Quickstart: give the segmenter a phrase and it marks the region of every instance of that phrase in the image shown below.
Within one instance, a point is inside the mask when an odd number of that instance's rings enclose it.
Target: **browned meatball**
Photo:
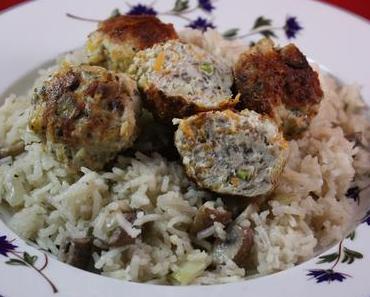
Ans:
[[[274,48],[273,42],[268,39],[263,39],[250,49],[241,55],[234,68],[235,80],[235,84],[237,91],[241,94],[239,108],[242,109],[246,108],[254,110],[259,113],[271,115],[283,129],[285,137],[289,139],[297,137],[308,127],[311,118],[316,115],[321,100],[323,95],[317,73],[311,68],[305,57],[294,44],[289,44],[282,48]]]
[[[140,111],[141,103],[135,82],[124,74],[117,74],[96,66],[73,66],[65,65],[50,76],[40,88],[36,89],[33,98],[33,110],[29,122],[30,127],[47,145],[48,149],[54,153],[59,161],[63,161],[75,169],[85,166],[94,170],[102,169],[104,165],[115,157],[118,152],[131,146],[137,137],[137,119]]]
[[[100,23],[98,29],[90,35],[86,46],[89,57],[89,63],[93,65],[97,65],[118,71],[126,71],[136,53],[140,50],[152,47],[155,44],[179,38],[172,24],[164,24],[157,18],[153,16],[127,16],[121,15],[104,21]]]
[[[285,165],[287,154],[287,144],[273,121],[267,117],[262,116],[253,111],[245,109],[240,114],[229,110],[204,112],[179,121],[179,125],[175,135],[175,144],[182,158],[186,173],[199,187],[224,195],[247,197],[256,197],[270,193],[275,187]]]

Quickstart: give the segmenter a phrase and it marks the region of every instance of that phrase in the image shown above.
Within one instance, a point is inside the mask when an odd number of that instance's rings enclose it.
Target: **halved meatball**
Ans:
[[[266,194],[273,190],[285,164],[287,153],[287,143],[283,138],[276,125],[269,119],[249,110],[243,110],[240,114],[230,110],[201,113],[180,121],[175,137],[175,144],[181,156],[187,175],[201,187],[221,194],[250,197]]]
[[[289,139],[298,137],[308,126],[312,117],[316,115],[323,95],[317,73],[311,67],[304,56],[294,44],[289,44],[282,48],[275,48],[273,42],[269,39],[263,39],[254,46],[241,55],[234,68],[236,90],[241,94],[239,105],[240,109],[248,108],[262,114],[266,114],[272,116],[282,128],[284,132],[284,136]]]
[[[144,95],[147,108],[153,113],[156,118],[166,122],[170,121],[174,118],[180,118],[191,115],[197,112],[218,109],[222,109],[236,104],[237,100],[233,99],[231,89],[233,81],[231,68],[220,59],[215,57],[201,48],[191,44],[185,44],[179,41],[169,41],[163,44],[156,45],[149,49],[140,52],[135,56],[134,61],[128,72],[137,79],[139,88]]]
[[[90,64],[102,66],[112,70],[125,72],[131,63],[134,56],[138,51],[151,47],[155,44],[178,38],[177,34],[172,24],[164,24],[159,19],[154,16],[130,16],[120,15],[101,22],[97,30],[90,34],[86,46]]]
[[[117,74],[96,66],[75,66],[65,65],[43,82],[43,86],[35,90],[32,101],[33,107],[28,126],[47,144],[48,149],[55,153],[57,159],[68,164],[74,169],[78,169],[82,166],[95,170],[102,169],[104,165],[115,157],[118,152],[131,146],[135,140],[138,132],[137,119],[140,112],[141,103],[135,81],[124,74]]]

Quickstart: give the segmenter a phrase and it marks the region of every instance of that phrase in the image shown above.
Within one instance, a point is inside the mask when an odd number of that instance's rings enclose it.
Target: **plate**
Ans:
[[[41,251],[23,241],[0,221],[0,296],[8,297],[35,296],[123,296],[230,296],[294,296],[309,297],[313,296],[342,297],[355,296],[364,297],[370,295],[370,283],[368,279],[368,269],[370,265],[370,212],[363,216],[354,236],[349,237],[317,257],[285,271],[262,277],[234,283],[208,286],[175,287],[125,282],[100,276],[71,267],[49,257]],[[368,23],[359,18],[327,5],[312,1],[297,1],[293,0],[269,1],[218,0],[209,5],[209,1],[199,1],[204,8],[197,7],[198,1],[190,1],[190,6],[195,8],[188,14],[179,13],[175,15],[168,13],[175,5],[175,0],[169,1],[140,1],[144,5],[152,5],[152,9],[165,15],[160,16],[164,21],[174,23],[178,29],[187,25],[200,26],[215,26],[221,32],[227,32],[229,36],[249,34],[257,17],[262,16],[272,22],[273,32],[277,37],[280,44],[288,43],[287,35],[296,35],[294,41],[310,58],[323,64],[333,73],[347,83],[355,82],[361,85],[363,98],[370,104],[370,68],[367,63],[370,50],[370,28]],[[124,13],[132,9],[146,9],[133,0],[128,4],[120,0],[93,1],[83,0],[56,0],[52,1],[40,0],[19,6],[0,15],[0,32],[2,48],[0,75],[0,102],[9,94],[13,92],[22,93],[30,84],[37,68],[64,52],[80,47],[84,43],[89,32],[94,30],[96,23],[65,16],[67,13],[85,18],[101,20],[107,17],[117,8]],[[292,22],[287,28],[287,19],[292,20],[293,16],[303,29],[299,30]],[[257,35],[246,37],[246,42],[255,40]],[[26,260],[26,266],[18,261],[20,257]]]

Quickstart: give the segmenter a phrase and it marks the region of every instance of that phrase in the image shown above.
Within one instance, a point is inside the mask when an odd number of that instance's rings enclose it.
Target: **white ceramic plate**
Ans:
[[[50,258],[46,266],[42,267],[46,259],[42,252],[26,244],[0,221],[0,296],[8,297],[35,296],[54,296],[52,283],[58,291],[57,296],[162,296],[259,296],[310,297],[314,296],[337,297],[370,297],[369,269],[370,265],[370,213],[363,217],[363,223],[357,228],[355,238],[345,240],[322,255],[339,254],[334,262],[317,264],[321,259],[316,258],[282,272],[259,278],[231,284],[208,286],[175,287],[132,283],[111,279],[76,269]],[[326,67],[345,82],[357,82],[363,87],[362,96],[370,103],[370,68],[368,62],[370,50],[370,27],[368,22],[337,9],[317,2],[289,0],[279,1],[272,0],[268,1],[218,0],[213,4],[216,8],[209,14],[199,9],[184,16],[193,20],[200,16],[209,20],[222,32],[232,28],[240,28],[240,34],[248,33],[256,18],[261,15],[272,20],[275,28],[284,26],[287,16],[295,17],[304,29],[299,32],[295,41],[305,54]],[[126,13],[130,8],[121,0],[92,1],[88,0],[42,0],[32,2],[19,6],[0,15],[0,38],[1,42],[0,69],[0,103],[10,91],[22,92],[25,88],[29,87],[30,75],[26,75],[62,53],[80,47],[85,42],[87,34],[95,29],[96,24],[77,20],[66,17],[66,13],[96,19],[103,19],[110,15],[113,9],[117,8]],[[7,260],[17,257],[6,250],[13,247],[5,245],[11,240],[15,240],[11,244],[18,245],[16,251],[38,256],[34,264],[35,268],[16,265],[6,265]],[[173,7],[175,0],[154,2],[154,9],[159,12],[165,12]],[[183,17],[164,16],[162,20],[172,22],[180,29],[190,22]],[[287,39],[283,30],[276,30],[280,43],[286,43]],[[344,261],[343,253],[345,249],[353,251],[352,256]],[[198,5],[196,0],[190,2],[191,7]],[[130,0],[132,5],[139,4],[134,0]],[[150,1],[140,1],[149,5]]]

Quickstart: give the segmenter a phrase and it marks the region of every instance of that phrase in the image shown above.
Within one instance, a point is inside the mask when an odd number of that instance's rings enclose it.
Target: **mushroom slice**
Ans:
[[[68,238],[60,248],[58,258],[62,261],[75,267],[82,269],[86,269],[90,262],[92,254],[92,242],[91,238],[88,237],[84,238],[73,238],[75,239]]]
[[[109,204],[103,209],[94,221],[94,228],[93,233],[95,241],[96,240],[105,247],[119,247],[134,243],[136,238],[141,235],[142,229],[132,225],[137,216],[137,210],[132,209],[129,205],[128,201],[124,200],[119,201],[115,201]]]
[[[107,243],[109,247],[120,247],[131,244],[135,243],[135,238],[134,238],[127,233],[122,227],[118,226],[112,233],[112,234],[109,238]],[[130,213],[125,213],[123,214],[125,218],[128,222],[133,223],[136,218],[136,213],[134,212],[128,212]]]
[[[5,148],[0,147],[0,159],[10,156],[14,157],[20,154],[25,151],[25,146],[23,142],[18,142],[8,147],[3,147]]]
[[[218,241],[214,247],[213,253],[213,257],[216,263],[224,263],[228,259],[233,260],[239,267],[246,268],[248,265],[249,255],[254,243],[254,233],[251,227],[245,227],[234,224],[228,228],[226,240],[222,242]]]
[[[195,216],[192,224],[190,228],[190,233],[194,235],[203,230],[207,228],[212,226],[216,221],[224,225],[230,224],[232,215],[231,212],[225,210],[224,208],[220,207],[215,208],[213,202],[207,202],[201,206],[198,210]]]

